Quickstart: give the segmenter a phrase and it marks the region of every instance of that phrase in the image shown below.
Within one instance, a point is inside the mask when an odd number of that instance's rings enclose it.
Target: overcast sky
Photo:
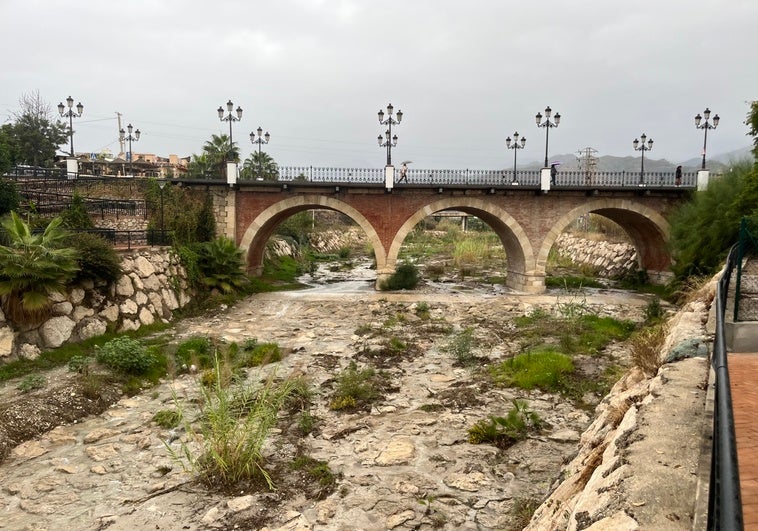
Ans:
[[[265,149],[280,165],[382,167],[386,151],[378,146],[378,111],[390,102],[404,113],[402,124],[392,130],[400,137],[392,161],[412,160],[417,168],[503,168],[512,166],[513,150],[505,149],[505,138],[517,131],[527,138],[526,148],[518,153],[519,163],[544,159],[545,129],[536,127],[535,114],[549,105],[563,116],[559,128],[550,130],[550,156],[592,147],[601,155],[636,156],[631,142],[643,132],[656,141],[649,157],[677,162],[702,155],[703,131],[695,129],[694,116],[708,107],[722,118],[717,130],[708,132],[708,155],[724,153],[751,145],[744,123],[750,101],[758,98],[758,71],[755,54],[758,0],[667,0],[631,3],[612,0],[383,0],[127,0],[0,0],[0,121],[18,109],[21,94],[36,91],[53,109],[69,95],[84,104],[84,115],[74,121],[76,152],[119,151],[117,113],[143,133],[133,152],[187,155],[199,152],[212,134],[228,133],[228,123],[219,121],[216,109],[230,99],[244,110],[241,121],[233,123],[233,137],[246,158],[254,148],[248,134],[259,126],[272,135]]]

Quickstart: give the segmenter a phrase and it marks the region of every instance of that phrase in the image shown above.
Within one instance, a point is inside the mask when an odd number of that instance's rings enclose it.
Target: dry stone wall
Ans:
[[[637,253],[634,247],[628,243],[614,243],[603,240],[592,240],[568,233],[564,233],[559,236],[555,244],[559,254],[567,257],[577,264],[585,264],[596,270],[598,275],[608,278],[618,277],[626,273],[635,271],[638,267]]]
[[[177,257],[171,250],[163,248],[143,248],[122,253],[122,275],[114,285],[96,285],[90,281],[71,288],[68,292],[52,295],[52,316],[38,326],[24,328],[12,326],[0,312],[0,363],[18,358],[35,358],[43,351],[58,347],[66,343],[82,341],[103,334],[109,329],[121,332],[135,330],[160,320],[167,321],[171,319],[174,311],[186,305],[191,299],[186,274]]]

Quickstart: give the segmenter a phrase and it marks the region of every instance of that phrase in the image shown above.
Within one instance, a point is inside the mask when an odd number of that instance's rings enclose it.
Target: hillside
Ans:
[[[640,170],[641,160],[640,155],[622,157],[606,155],[597,157],[599,171],[624,171],[631,172]],[[677,165],[683,165],[684,171],[695,171],[700,169],[702,159],[698,157],[678,162],[671,162],[665,159],[650,158],[648,154],[645,159],[645,171],[674,171]],[[708,169],[716,171],[721,170],[730,164],[737,161],[752,157],[750,146],[736,150],[708,157]],[[565,171],[578,170],[579,166],[577,154],[561,154],[550,157],[550,162],[560,162],[560,169]],[[523,169],[540,169],[543,163],[535,162],[524,166]]]

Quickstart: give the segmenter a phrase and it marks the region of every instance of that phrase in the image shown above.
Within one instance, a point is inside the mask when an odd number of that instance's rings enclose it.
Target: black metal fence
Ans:
[[[697,172],[684,172],[679,183],[674,171],[665,172],[657,171],[642,173],[638,171],[591,171],[559,170],[552,187],[558,189],[563,187],[574,188],[613,188],[638,186],[649,187],[668,187],[695,188],[697,184]],[[449,185],[494,186],[516,184],[528,187],[540,187],[541,169],[520,170],[436,169],[426,169],[408,168],[405,182],[412,185],[444,186]],[[381,184],[385,183],[385,168],[364,168],[297,166],[283,166],[279,168],[278,182],[291,182]],[[65,170],[22,166],[14,168],[6,176],[28,184],[38,181],[46,182],[49,188],[50,182],[57,182],[59,187],[82,186],[82,183],[113,182],[138,184],[145,178],[90,176],[83,174],[68,174]],[[202,179],[225,181],[225,177],[221,175],[211,176],[205,175]]]
[[[744,286],[742,270],[743,259],[746,255],[758,253],[758,230],[750,222],[747,218],[742,218],[740,226],[740,234],[739,241],[737,245],[736,270],[737,270],[735,286],[734,312],[733,319],[736,323],[741,320],[740,313],[740,304],[743,294],[743,290],[754,293],[758,290],[756,286]],[[749,277],[752,281],[755,277]],[[747,319],[751,319],[750,315]],[[748,312],[749,314],[754,312]]]
[[[739,531],[743,529],[743,517],[736,443],[730,381],[727,363],[727,354],[725,328],[725,313],[731,275],[736,266],[739,246],[735,245],[729,254],[724,272],[718,283],[715,302],[716,306],[716,332],[714,342],[712,365],[715,372],[715,403],[713,425],[713,432],[707,529],[712,530],[728,530]]]
[[[684,172],[679,183],[674,172],[657,172],[622,171],[618,172],[600,171],[591,172],[566,170],[558,172],[552,187],[557,188],[565,187],[580,188],[629,187],[639,186],[652,187],[660,186],[667,187],[696,188],[697,184],[697,172]],[[431,170],[414,168],[407,171],[407,178],[402,181],[409,184],[438,186],[451,185],[496,186],[515,184],[531,187],[540,187],[541,170],[494,170],[444,169]],[[384,184],[385,176],[385,168],[353,168],[298,166],[284,166],[279,168],[279,181],[290,182],[365,183]]]

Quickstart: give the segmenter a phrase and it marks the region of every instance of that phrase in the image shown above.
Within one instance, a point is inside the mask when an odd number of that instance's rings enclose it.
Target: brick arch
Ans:
[[[275,203],[256,216],[245,231],[239,245],[246,257],[247,268],[253,274],[258,275],[262,274],[262,266],[266,243],[276,228],[282,221],[303,210],[316,209],[328,209],[337,211],[348,216],[364,230],[375,254],[378,270],[385,267],[386,253],[382,242],[371,223],[358,210],[346,203],[332,197],[314,194],[291,197]]]
[[[621,226],[630,237],[637,251],[639,268],[660,274],[666,275],[671,264],[671,257],[667,249],[667,243],[670,232],[670,225],[658,211],[629,199],[605,198],[593,200],[573,209],[557,220],[545,236],[537,257],[537,268],[543,275],[549,251],[561,233],[574,221],[582,215],[593,213],[606,217]]]
[[[450,197],[431,202],[415,212],[405,221],[396,233],[387,254],[387,271],[395,271],[398,255],[403,242],[412,229],[425,218],[437,212],[445,210],[458,210],[476,216],[489,225],[499,237],[505,249],[508,265],[507,286],[517,290],[538,292],[544,290],[544,277],[535,276],[536,270],[532,245],[525,231],[513,217],[500,207],[482,199],[461,197]]]

